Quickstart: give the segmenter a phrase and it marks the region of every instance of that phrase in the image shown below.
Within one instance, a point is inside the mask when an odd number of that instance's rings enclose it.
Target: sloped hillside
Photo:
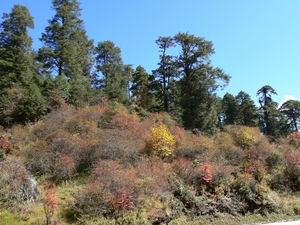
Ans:
[[[239,126],[228,126],[213,136],[188,132],[177,126],[170,118],[168,114],[147,114],[139,115],[118,104],[109,105],[105,102],[101,105],[77,109],[65,104],[61,109],[50,113],[37,123],[30,123],[25,126],[17,125],[7,130],[1,129],[0,150],[1,154],[0,177],[0,224],[85,224],[205,224],[223,221],[228,224],[234,221],[238,224],[245,218],[251,216],[260,220],[269,220],[271,214],[274,218],[296,217],[300,212],[300,204],[297,196],[300,186],[300,137],[299,133],[293,133],[287,138],[281,138],[271,141],[256,128]]]

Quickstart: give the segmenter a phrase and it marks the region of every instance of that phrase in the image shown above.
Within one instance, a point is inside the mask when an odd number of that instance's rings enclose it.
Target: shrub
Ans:
[[[151,128],[151,132],[146,140],[146,151],[149,153],[153,153],[154,155],[163,156],[169,156],[173,154],[174,149],[173,149],[175,142],[174,136],[170,133],[166,126],[161,123],[157,123]]]
[[[225,131],[232,135],[234,139],[236,144],[243,149],[246,149],[251,147],[261,139],[261,135],[259,130],[260,129],[256,127],[236,126],[227,126],[225,129]]]
[[[106,160],[100,160],[94,169],[93,168],[92,174],[87,182],[86,186],[80,191],[76,198],[76,202],[77,210],[80,215],[89,214],[97,214],[101,216],[112,217],[112,216],[119,217],[124,213],[132,209],[135,204],[134,201],[134,196],[132,195],[135,191],[134,186],[136,178],[134,171],[131,169],[124,170],[116,161]]]
[[[35,201],[37,193],[36,187],[35,180],[25,167],[23,161],[19,158],[14,157],[10,156],[6,157],[4,161],[0,163],[0,201],[8,202],[12,200],[16,200],[17,202],[30,201]]]
[[[212,178],[208,185],[210,191],[215,194],[218,195],[223,195],[229,192],[230,192],[230,186],[233,181],[233,177],[232,175],[234,171],[234,169],[229,165],[218,163],[220,164],[214,164],[211,169],[212,174]]]
[[[58,207],[57,188],[55,184],[52,184],[48,182],[45,182],[44,185],[44,195],[41,200],[43,204],[43,207],[46,219],[46,223],[47,225],[51,225],[52,224],[51,220],[55,212],[58,208]]]
[[[282,164],[283,160],[282,154],[280,152],[274,151],[266,158],[265,162],[266,160],[266,166],[268,167],[269,171],[271,171],[277,167]]]
[[[294,146],[299,149],[300,147],[300,132],[298,131],[291,133],[288,138],[290,144]]]
[[[300,153],[295,151],[290,151],[292,150],[285,152],[284,157],[284,158],[286,162],[285,168],[285,172],[284,174],[285,176],[288,180],[288,186],[292,187],[291,188],[299,190],[300,172]]]
[[[73,156],[69,154],[59,154],[57,158],[57,160],[54,171],[53,172],[57,180],[70,180],[75,173],[76,166],[75,161]]]
[[[230,150],[234,148],[234,142],[233,138],[229,133],[225,132],[220,132],[216,135],[215,140],[217,142],[218,146],[219,149],[223,151],[225,151]]]
[[[183,157],[178,157],[176,161],[173,164],[173,171],[183,180],[187,183],[192,183],[194,180],[195,174],[197,174],[197,172],[193,163],[189,158]]]
[[[12,148],[12,144],[10,140],[12,139],[12,135],[10,133],[4,132],[0,132],[0,158],[1,158],[5,155],[10,152]]]
[[[101,159],[120,160],[120,163],[125,166],[129,167],[130,166],[135,166],[137,163],[139,158],[137,149],[133,149],[138,147],[133,145],[132,146],[131,141],[127,141],[131,138],[127,136],[129,135],[123,135],[118,132],[114,133],[110,133],[110,135],[103,140],[103,142],[100,147],[99,155]]]
[[[55,152],[51,151],[46,141],[44,140],[39,140],[24,147],[20,155],[24,158],[24,162],[27,168],[33,173],[37,175],[48,175],[52,173],[53,169],[55,166],[55,160],[52,160],[56,158]]]
[[[213,176],[211,169],[211,164],[207,162],[205,162],[200,168],[199,172],[201,173],[201,181],[205,181],[203,182],[208,183],[212,180]]]

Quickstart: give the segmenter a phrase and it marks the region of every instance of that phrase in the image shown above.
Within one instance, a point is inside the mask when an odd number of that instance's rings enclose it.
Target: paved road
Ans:
[[[290,221],[288,222],[279,222],[275,223],[263,224],[264,225],[300,225],[300,221]]]

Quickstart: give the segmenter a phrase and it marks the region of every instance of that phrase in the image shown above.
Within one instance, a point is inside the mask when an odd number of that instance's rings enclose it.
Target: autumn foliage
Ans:
[[[0,201],[9,206],[28,201],[30,192],[28,180],[34,176],[40,184],[47,180],[38,198],[43,204],[45,214],[48,225],[66,214],[71,221],[86,224],[96,221],[100,224],[109,224],[108,221],[117,221],[120,225],[132,220],[137,224],[154,223],[158,221],[165,224],[181,218],[196,218],[200,215],[217,215],[217,213],[244,214],[248,212],[272,212],[281,210],[277,191],[299,191],[300,159],[297,143],[299,137],[296,133],[272,142],[255,128],[239,126],[228,126],[213,136],[203,134],[196,135],[179,127],[167,114],[146,114],[142,117],[123,106],[116,104],[110,106],[103,103],[103,105],[76,109],[70,106],[50,112],[42,121],[24,126],[17,125],[2,133],[0,141],[0,148],[7,150],[0,164]],[[64,188],[72,190],[72,199],[62,209],[58,207],[59,193]],[[55,211],[59,216],[55,218]]]
[[[153,153],[154,155],[163,156],[169,156],[173,154],[174,149],[175,139],[166,126],[161,123],[157,123],[152,127],[148,137],[147,136],[146,143],[146,151],[149,153]]]
[[[56,210],[57,212],[58,208],[58,203],[57,192],[57,188],[55,184],[47,182],[44,182],[44,195],[41,200],[43,204],[43,207],[46,219],[46,223],[47,225],[51,225],[52,224],[51,220]]]

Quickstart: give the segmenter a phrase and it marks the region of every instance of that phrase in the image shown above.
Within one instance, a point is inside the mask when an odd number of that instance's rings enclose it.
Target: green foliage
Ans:
[[[156,111],[159,107],[158,99],[157,98],[154,93],[152,89],[156,86],[152,76],[149,75],[142,66],[138,66],[132,76],[133,80],[132,83],[130,90],[132,93],[131,98],[137,109],[140,110],[144,109],[148,111]]]
[[[0,124],[6,126],[10,126],[14,123],[19,122],[25,122],[37,120],[45,113],[46,103],[42,95],[38,86],[41,79],[37,73],[37,66],[34,61],[34,54],[32,50],[32,40],[28,33],[28,28],[33,28],[34,26],[33,18],[30,14],[27,7],[19,5],[15,5],[10,14],[5,13],[3,17],[4,21],[0,25],[1,29],[0,36],[0,91],[1,98],[0,103]]]
[[[122,61],[120,48],[116,47],[114,43],[110,41],[106,41],[102,42],[99,42],[96,48],[96,64],[97,72],[101,74],[97,74],[93,82],[96,87],[102,89],[104,93],[108,98],[110,100],[116,101],[123,104],[128,103],[129,93],[129,84],[133,71],[130,65],[124,65]]]
[[[69,101],[78,106],[85,105],[89,100],[90,93],[89,93],[91,84],[90,80],[91,74],[91,69],[93,61],[92,55],[94,50],[93,41],[89,40],[83,27],[83,21],[79,18],[81,9],[77,0],[65,1],[54,0],[52,3],[55,11],[55,16],[49,21],[49,25],[45,29],[45,31],[42,35],[41,40],[43,44],[42,48],[39,49],[39,54],[38,59],[43,64],[46,71],[55,75],[62,76],[66,76],[70,81],[70,97]]]
[[[258,110],[254,102],[246,92],[240,91],[236,97],[235,97],[239,105],[238,110],[238,120],[237,124],[245,126],[252,126],[250,127],[258,126]]]
[[[265,85],[257,91],[257,96],[261,96],[259,98],[260,107],[261,129],[263,133],[269,136],[277,137],[282,136],[287,136],[291,131],[286,119],[281,112],[277,109],[278,105],[277,103],[272,100],[271,95],[272,94],[277,94],[274,89],[270,86],[269,85]]]
[[[203,38],[194,36],[187,33],[179,33],[174,37],[174,41],[180,48],[180,54],[175,62],[175,64],[180,72],[181,78],[179,82],[180,92],[180,106],[183,111],[183,119],[185,127],[192,130],[195,128],[199,128],[201,130],[207,130],[212,133],[215,131],[214,128],[217,122],[217,115],[215,107],[215,99],[214,92],[220,87],[224,87],[229,81],[230,77],[223,72],[220,68],[215,68],[210,65],[209,56],[214,53],[212,42],[207,41]]]
[[[161,85],[157,86],[156,94],[159,99],[161,100],[161,104],[160,105],[161,111],[169,112],[171,108],[172,104],[174,104],[174,94],[172,86],[172,83],[177,74],[176,68],[173,59],[174,57],[171,56],[167,54],[167,50],[172,47],[176,47],[174,41],[172,37],[159,37],[156,41],[161,53],[160,57],[159,68],[153,71],[154,76],[155,76]]]
[[[36,84],[30,84],[28,88],[24,92],[24,94],[19,101],[16,110],[15,116],[21,121],[37,121],[40,117],[46,113],[46,102],[39,89]]]
[[[226,93],[223,98],[222,103],[223,101],[224,112],[225,116],[224,121],[224,125],[235,124],[236,124],[238,115],[238,103],[235,97],[232,95],[228,93]]]
[[[282,104],[282,105],[279,110],[284,114],[287,119],[289,124],[292,127],[290,128],[296,132],[297,130],[298,132],[298,124],[300,120],[300,101],[294,100],[289,100]]]

